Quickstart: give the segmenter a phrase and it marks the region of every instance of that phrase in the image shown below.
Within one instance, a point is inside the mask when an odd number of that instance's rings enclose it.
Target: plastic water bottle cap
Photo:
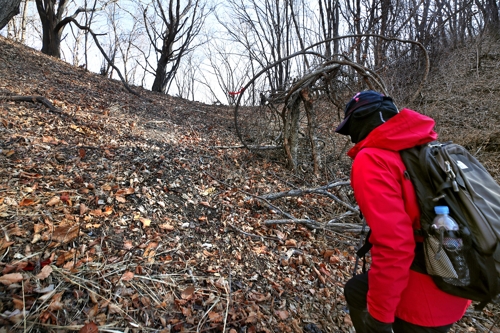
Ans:
[[[449,207],[447,206],[435,206],[434,209],[435,213],[438,214],[449,214]]]

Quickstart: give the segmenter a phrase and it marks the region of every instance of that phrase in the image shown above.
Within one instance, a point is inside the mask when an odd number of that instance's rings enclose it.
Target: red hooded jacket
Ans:
[[[447,325],[460,319],[471,302],[465,299],[450,295],[438,289],[430,276],[410,270],[414,255],[415,243],[422,240],[415,237],[414,230],[420,228],[420,214],[412,182],[404,176],[405,167],[398,151],[436,140],[437,134],[433,131],[434,121],[430,118],[408,109],[404,109],[375,129],[363,140],[354,146],[347,154],[354,159],[352,167],[351,182],[355,197],[372,232],[369,240],[373,245],[371,250],[372,262],[368,275],[369,289],[367,297],[368,312],[377,320],[387,323],[392,323],[396,317],[417,325],[431,327]]]

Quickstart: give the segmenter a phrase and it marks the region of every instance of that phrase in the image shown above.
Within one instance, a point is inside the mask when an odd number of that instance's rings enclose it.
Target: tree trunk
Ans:
[[[48,55],[60,58],[60,46],[62,33],[65,25],[71,21],[63,22],[62,17],[67,4],[66,0],[60,0],[56,9],[56,0],[43,1],[41,0],[36,0],[37,10],[41,19],[43,36],[42,41],[43,42],[41,52]]]
[[[0,0],[0,30],[3,29],[14,16],[20,13],[19,7],[21,0]]]
[[[162,54],[158,62],[157,67],[155,74],[155,79],[152,87],[151,90],[156,92],[165,93],[166,91],[166,68],[169,62],[168,59],[167,55],[163,54]]]
[[[284,132],[283,130],[284,138],[284,147],[288,162],[288,167],[293,170],[296,170],[298,158],[298,148],[299,142],[298,138],[299,132],[300,104],[300,99],[296,97],[293,101],[288,101],[288,106],[284,110],[285,115],[282,115],[284,120]]]
[[[309,93],[309,89],[305,89],[301,91],[301,97],[303,101],[304,107],[306,113],[308,124],[307,130],[308,134],[308,138],[310,142],[312,159],[314,167],[314,174],[319,177],[319,171],[321,162],[319,153],[317,135],[316,131],[317,125],[316,115],[314,107],[314,102]]]
[[[31,0],[25,0],[24,2],[22,15],[21,30],[21,35],[20,42],[23,44],[25,44],[26,36],[27,16],[28,10],[28,2]]]
[[[61,34],[62,30],[56,31],[53,25],[49,24],[43,26],[43,43],[41,51],[42,53],[58,58],[61,56],[60,49]]]

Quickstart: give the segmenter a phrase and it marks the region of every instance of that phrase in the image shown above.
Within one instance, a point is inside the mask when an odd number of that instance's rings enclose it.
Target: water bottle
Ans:
[[[463,247],[462,238],[452,237],[447,237],[448,235],[447,231],[458,231],[459,227],[457,223],[454,219],[449,216],[449,206],[435,206],[434,209],[436,216],[433,221],[432,228],[436,230],[436,232],[442,236],[442,246],[449,250],[459,250]]]
[[[463,245],[463,241],[460,236],[458,223],[453,218],[449,216],[449,206],[437,206],[434,208],[436,215],[431,226],[439,237],[439,249],[435,255],[435,259],[439,261],[443,251],[448,258],[451,265],[450,270],[453,270],[455,277],[451,278],[443,278],[444,281],[456,286],[466,286],[470,284],[470,273],[464,256]]]

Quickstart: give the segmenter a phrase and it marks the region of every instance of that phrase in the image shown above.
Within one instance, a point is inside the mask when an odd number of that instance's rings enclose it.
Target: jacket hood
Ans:
[[[381,125],[375,128],[365,139],[361,141],[348,151],[348,156],[354,159],[360,150],[364,148],[378,148],[395,151],[399,151],[430,142],[437,139],[437,134],[433,129],[435,125],[435,121],[431,118],[409,109],[403,109],[396,115],[391,118]]]

